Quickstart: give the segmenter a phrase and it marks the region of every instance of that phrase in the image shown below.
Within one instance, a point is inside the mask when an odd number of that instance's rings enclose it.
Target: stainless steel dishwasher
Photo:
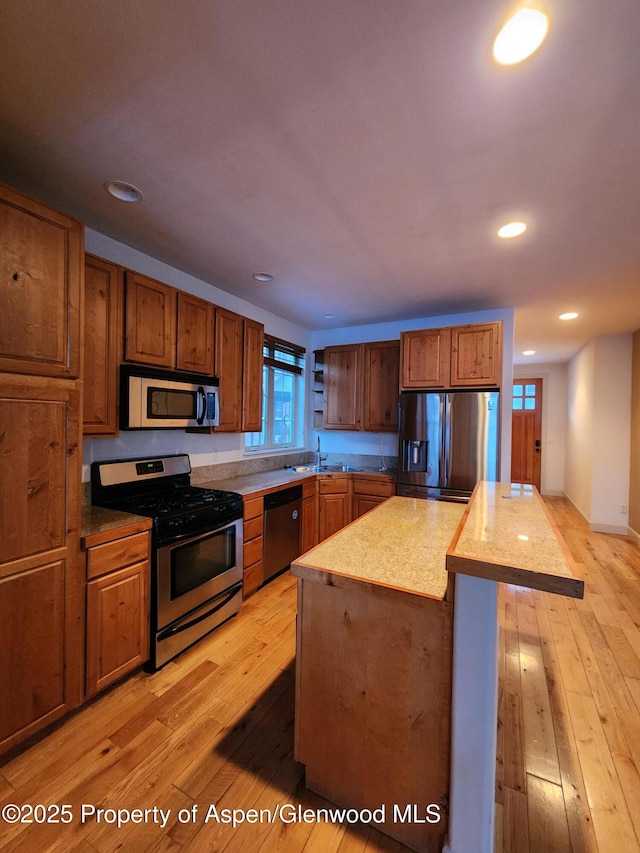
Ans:
[[[264,582],[285,568],[300,555],[300,542],[302,486],[296,486],[264,496],[264,521],[263,562]]]

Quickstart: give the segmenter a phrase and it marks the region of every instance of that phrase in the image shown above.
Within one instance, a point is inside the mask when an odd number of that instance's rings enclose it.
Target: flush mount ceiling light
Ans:
[[[527,350],[522,352],[522,354],[525,356],[530,356],[535,354],[535,350]]]
[[[522,8],[506,22],[496,37],[493,47],[493,54],[495,61],[502,65],[511,65],[519,63],[535,52],[543,42],[548,32],[549,24],[547,16],[539,10],[528,8]]]
[[[504,225],[497,232],[498,236],[503,239],[508,239],[519,236],[525,232],[527,228],[526,223],[515,221]]]
[[[326,313],[322,316],[327,319],[331,319],[335,318],[335,314],[331,313]]]
[[[574,312],[568,312],[560,315],[559,314],[559,319],[564,320],[571,320],[575,319],[579,316],[578,313]]]
[[[271,274],[262,272],[253,274],[254,279],[260,282],[266,283],[270,282],[274,280],[274,276]]]
[[[142,197],[142,192],[135,186],[129,183],[121,181],[108,181],[103,184],[105,190],[116,199],[126,202],[134,203],[140,201]]]

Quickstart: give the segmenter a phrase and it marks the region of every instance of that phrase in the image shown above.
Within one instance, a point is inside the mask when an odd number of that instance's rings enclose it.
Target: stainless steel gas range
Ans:
[[[151,593],[150,619],[151,625],[150,661],[147,668],[154,671],[239,611],[242,600],[242,497],[235,493],[190,486],[191,467],[188,454],[93,462],[91,467],[91,495],[93,504],[152,518]]]

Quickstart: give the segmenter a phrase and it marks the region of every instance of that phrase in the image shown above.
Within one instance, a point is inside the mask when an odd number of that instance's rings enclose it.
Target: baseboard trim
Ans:
[[[595,532],[626,536],[628,535],[628,527],[626,526],[605,524],[593,523],[589,523],[588,527],[590,531]]]
[[[627,528],[629,538],[636,544],[640,546],[640,535],[637,531],[630,527]]]

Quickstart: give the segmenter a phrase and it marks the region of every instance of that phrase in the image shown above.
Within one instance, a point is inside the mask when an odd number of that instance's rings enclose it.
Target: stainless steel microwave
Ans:
[[[120,429],[175,429],[191,427],[216,427],[219,423],[219,380],[214,377],[127,365],[122,365],[120,376]]]

